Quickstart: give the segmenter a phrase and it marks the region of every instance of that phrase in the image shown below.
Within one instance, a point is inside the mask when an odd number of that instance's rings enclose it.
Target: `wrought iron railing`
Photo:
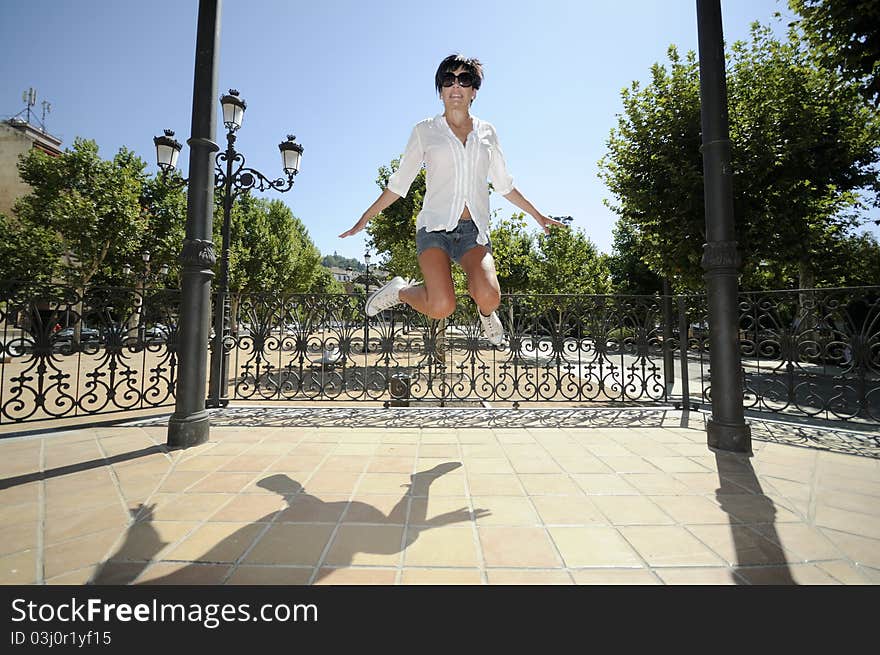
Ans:
[[[21,422],[128,411],[173,404],[176,378],[176,319],[180,295],[177,290],[94,287],[82,291],[65,285],[4,281],[0,286],[0,423]]]
[[[444,321],[430,320],[403,305],[367,320],[361,295],[232,295],[230,320],[223,340],[229,378],[221,389],[221,403],[346,401],[393,405],[529,405],[606,406],[669,404],[693,406],[711,402],[708,323],[705,296],[626,296],[504,295],[499,311],[508,339],[503,347],[493,348],[481,335],[476,308],[469,298],[460,298],[456,312]],[[95,287],[81,292],[64,285],[0,282],[0,383],[0,424],[135,410],[173,405],[177,366],[178,290]],[[744,403],[750,409],[880,424],[880,286],[850,289],[741,293],[739,335],[743,363]]]
[[[861,420],[880,424],[880,287],[752,292],[739,295],[739,340],[743,369],[744,405],[747,409],[818,417],[833,420]],[[708,382],[708,332],[704,330],[689,339],[689,351],[699,356],[701,373],[696,391],[703,402],[711,401],[711,387]],[[691,316],[698,317],[698,325],[708,326],[705,297],[689,298]]]
[[[249,296],[239,302],[237,330],[224,342],[231,358],[229,398],[237,400],[359,400],[457,403],[466,402],[655,402],[667,400],[662,367],[663,341],[658,297],[505,296],[499,311],[509,339],[503,348],[493,348],[481,335],[475,304],[461,297],[456,312],[444,321],[430,320],[403,305],[367,321],[360,298],[353,296],[295,296],[284,298]]]

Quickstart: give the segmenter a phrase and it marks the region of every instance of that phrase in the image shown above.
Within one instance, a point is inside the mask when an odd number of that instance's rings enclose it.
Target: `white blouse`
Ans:
[[[513,179],[508,172],[502,151],[493,125],[472,116],[473,128],[463,145],[450,128],[443,113],[415,124],[397,171],[390,177],[387,188],[401,197],[405,197],[423,162],[426,169],[426,193],[421,210],[416,219],[416,230],[423,227],[428,231],[452,230],[456,227],[465,207],[469,208],[473,220],[478,230],[477,244],[485,245],[488,241],[489,217],[489,191],[487,179],[491,181],[495,191],[504,197],[514,189]]]

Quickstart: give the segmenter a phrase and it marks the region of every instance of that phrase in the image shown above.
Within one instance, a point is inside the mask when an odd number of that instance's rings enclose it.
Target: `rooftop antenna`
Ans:
[[[37,91],[32,87],[22,93],[22,101],[26,104],[26,108],[22,110],[11,119],[17,118],[26,112],[26,122],[32,125],[32,113],[31,108],[35,106],[37,101]],[[45,122],[46,115],[51,112],[51,104],[44,100],[42,103],[42,120],[38,120],[34,114],[33,120],[39,124],[42,131],[46,133]]]
[[[23,100],[26,104],[27,118],[27,122],[30,123],[31,108],[36,104],[36,99],[37,97],[35,88],[29,88],[27,91],[23,92]]]

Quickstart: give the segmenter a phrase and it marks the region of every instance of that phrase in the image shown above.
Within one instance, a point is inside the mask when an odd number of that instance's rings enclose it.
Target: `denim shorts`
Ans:
[[[477,245],[478,230],[473,220],[461,220],[453,231],[428,231],[424,228],[420,228],[417,232],[416,237],[417,254],[421,255],[427,248],[441,248],[454,262],[459,263],[465,253]],[[487,240],[486,249],[492,253],[491,242]]]

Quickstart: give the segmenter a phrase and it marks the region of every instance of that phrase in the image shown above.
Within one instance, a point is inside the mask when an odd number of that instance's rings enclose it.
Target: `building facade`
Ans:
[[[15,201],[30,192],[30,187],[21,180],[17,166],[21,155],[28,153],[34,147],[56,157],[61,154],[61,140],[20,119],[13,118],[0,122],[0,212],[10,217]]]

